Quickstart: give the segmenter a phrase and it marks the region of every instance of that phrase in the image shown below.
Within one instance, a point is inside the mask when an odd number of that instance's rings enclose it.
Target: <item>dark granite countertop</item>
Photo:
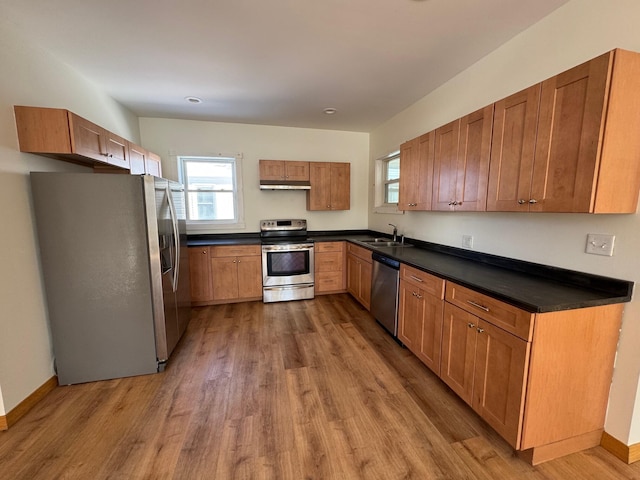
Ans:
[[[467,287],[533,313],[549,312],[631,301],[633,282],[517,260],[410,239],[405,240],[413,247],[390,247],[372,246],[362,241],[389,235],[367,230],[332,232],[309,232],[309,236],[314,242],[347,240],[366,248],[432,274]],[[200,235],[189,237],[189,246],[210,245],[260,244],[259,234]]]

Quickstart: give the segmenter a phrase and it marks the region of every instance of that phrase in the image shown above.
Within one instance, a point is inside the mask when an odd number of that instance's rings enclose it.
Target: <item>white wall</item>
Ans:
[[[0,81],[0,199],[2,223],[0,239],[0,394],[0,415],[5,415],[53,375],[53,364],[44,293],[40,275],[37,246],[32,215],[28,171],[80,171],[88,169],[68,163],[19,152],[13,110],[14,104],[67,108],[133,141],[139,140],[137,119],[81,76],[39,49],[30,45],[29,40],[0,18],[0,63],[2,70]]]
[[[401,143],[616,47],[640,51],[640,3],[636,0],[573,0],[375,130],[370,136],[371,160],[369,176],[372,180],[374,160],[398,148]],[[491,213],[408,212],[403,215],[386,215],[369,212],[370,229],[388,230],[387,223],[397,223],[401,234],[425,240],[460,247],[463,233],[474,236],[474,250],[640,282],[640,215],[521,214]],[[640,336],[640,300],[636,299],[626,306],[605,431],[629,445],[640,442],[640,399],[638,395],[638,382],[640,375],[640,356],[637,352]],[[587,233],[607,233],[616,235],[615,257],[602,257],[584,254]],[[370,191],[369,201],[372,206],[373,197]]]
[[[364,133],[267,126],[149,118],[140,118],[142,145],[162,156],[163,177],[177,179],[177,155],[191,155],[242,154],[245,216],[245,228],[219,230],[216,232],[259,232],[259,220],[271,218],[307,218],[309,230],[361,229],[367,227],[367,210],[369,135]],[[258,163],[259,159],[347,162],[351,163],[351,209],[346,211],[323,212],[311,212],[306,210],[306,193],[302,191],[259,191],[259,178]]]

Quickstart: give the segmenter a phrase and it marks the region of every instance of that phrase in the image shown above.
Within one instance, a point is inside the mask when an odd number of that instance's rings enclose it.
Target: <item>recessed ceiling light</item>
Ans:
[[[193,96],[188,96],[184,99],[188,102],[194,104],[199,104],[203,102],[201,98]]]
[[[323,109],[323,112],[328,115],[332,115],[336,113],[338,109],[331,107]]]

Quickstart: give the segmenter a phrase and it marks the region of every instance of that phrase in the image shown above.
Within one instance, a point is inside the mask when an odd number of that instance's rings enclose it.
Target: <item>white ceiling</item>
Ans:
[[[139,116],[178,118],[369,132],[569,0],[0,0],[0,15],[30,36],[36,43],[82,73]],[[204,102],[196,105],[184,101],[187,96],[199,96]],[[338,109],[333,117],[323,114],[325,106]]]

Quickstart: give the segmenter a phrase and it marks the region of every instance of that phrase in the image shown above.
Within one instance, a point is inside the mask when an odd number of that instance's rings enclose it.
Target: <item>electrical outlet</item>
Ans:
[[[462,238],[462,247],[465,248],[472,249],[473,247],[473,236],[469,235],[463,235]]]
[[[614,235],[602,234],[588,234],[587,239],[585,252],[589,254],[599,255],[606,256],[613,256],[613,253],[615,237]]]

